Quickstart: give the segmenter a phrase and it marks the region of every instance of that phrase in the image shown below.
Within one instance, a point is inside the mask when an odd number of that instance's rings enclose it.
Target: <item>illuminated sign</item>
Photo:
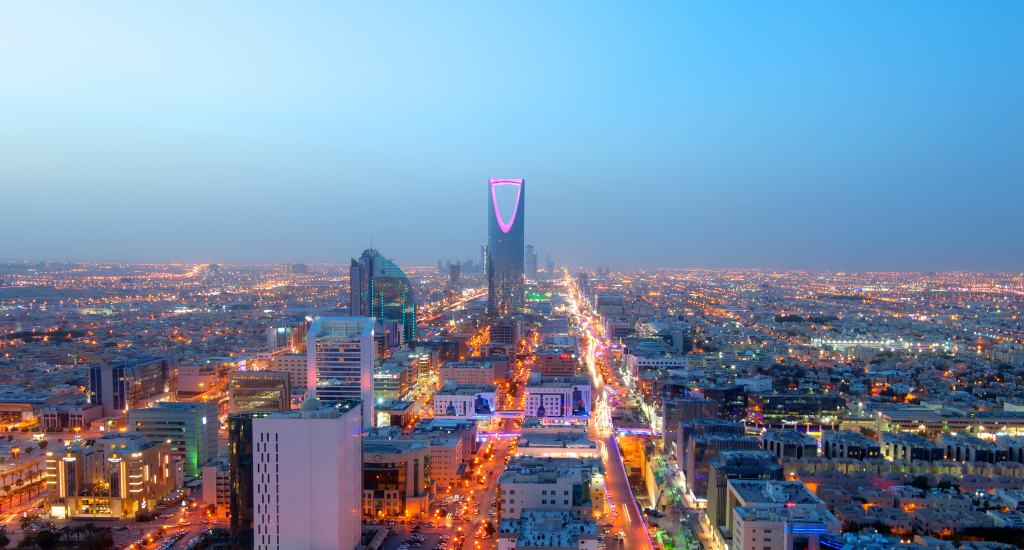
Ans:
[[[523,179],[490,179],[490,184],[492,199],[496,218],[499,226],[503,233],[508,233],[514,223],[520,201]],[[505,223],[501,214],[498,204],[496,188],[500,186],[515,186],[516,190],[516,198],[511,216],[507,224]]]

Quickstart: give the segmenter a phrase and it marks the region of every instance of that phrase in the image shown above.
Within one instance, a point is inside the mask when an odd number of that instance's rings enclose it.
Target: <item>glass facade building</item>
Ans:
[[[359,259],[351,259],[350,272],[350,316],[373,317],[397,322],[403,324],[403,344],[415,340],[416,310],[412,285],[402,270],[390,260],[383,258],[376,249],[366,249]]]
[[[488,183],[488,235],[486,261],[486,270],[488,285],[488,315],[512,315],[524,307],[525,252],[524,233],[524,223],[525,181],[521,179],[490,179]]]

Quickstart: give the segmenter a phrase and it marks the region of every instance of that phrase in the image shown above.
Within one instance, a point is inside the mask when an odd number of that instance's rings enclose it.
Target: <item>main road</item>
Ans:
[[[587,350],[581,350],[586,361],[595,397],[595,405],[591,420],[591,427],[596,438],[601,442],[605,468],[605,488],[609,504],[613,509],[613,513],[611,533],[622,533],[626,537],[616,546],[610,536],[606,541],[610,550],[653,550],[653,544],[648,532],[646,524],[633,495],[610,416],[610,407],[601,374],[595,363],[595,354],[600,337],[589,316],[581,314],[578,302],[579,298],[572,287],[572,282],[567,280],[570,290],[571,309],[579,324],[580,330],[587,333]]]

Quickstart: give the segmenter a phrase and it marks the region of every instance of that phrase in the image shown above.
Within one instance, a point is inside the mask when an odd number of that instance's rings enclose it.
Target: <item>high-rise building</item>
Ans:
[[[197,478],[200,474],[200,466],[218,455],[218,404],[211,402],[159,402],[148,408],[128,411],[128,432],[137,432],[153,442],[161,442],[170,441],[170,455],[183,459],[185,476]]]
[[[461,280],[460,282],[461,269],[461,265],[451,265],[450,269],[448,285],[448,289],[456,293],[461,293]]]
[[[375,353],[374,331],[375,319],[367,317],[317,317],[313,322],[307,336],[307,378],[308,396],[317,398],[326,403],[332,403],[351,400],[361,400],[363,405],[363,420],[367,428],[371,426],[374,418],[373,403],[373,381]]]
[[[525,181],[521,179],[491,179],[488,183],[488,236],[486,266],[488,285],[488,315],[503,315],[512,314],[524,306],[524,253]]]
[[[252,419],[253,457],[254,547],[263,550],[295,549],[299,550],[328,549],[353,550],[358,546],[361,538],[362,462],[362,409],[357,401],[342,401],[326,405],[315,398],[308,398],[298,410]]]
[[[240,547],[253,547],[254,490],[253,485],[254,478],[253,473],[254,468],[253,419],[265,417],[272,413],[241,413],[228,415],[227,426],[229,445],[228,457],[230,493],[229,497],[230,533]]]
[[[356,317],[374,317],[396,322],[402,324],[404,342],[409,342],[415,339],[416,309],[412,285],[402,270],[390,260],[384,259],[376,249],[366,249],[359,259],[351,259],[350,272],[350,315]]]
[[[533,245],[525,245],[525,277],[532,278],[536,277],[537,271],[537,255],[534,249]]]
[[[305,337],[309,324],[304,318],[303,320],[281,321],[273,324],[267,328],[267,340],[269,351],[273,352],[279,350],[288,348],[297,349],[304,345]]]
[[[177,364],[173,358],[153,356],[141,356],[133,358],[118,358],[103,364],[90,367],[88,395],[89,403],[95,405],[103,405],[103,416],[114,416],[133,409],[146,407],[156,400],[174,399],[177,387]]]

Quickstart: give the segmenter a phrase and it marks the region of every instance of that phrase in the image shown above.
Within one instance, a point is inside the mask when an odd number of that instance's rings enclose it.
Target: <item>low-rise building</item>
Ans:
[[[367,439],[363,444],[363,497],[362,502],[363,514],[366,518],[420,516],[427,513],[436,493],[436,484],[432,474],[432,464],[430,442],[424,439],[404,440]]]
[[[564,458],[514,457],[497,479],[501,502],[500,507],[502,518],[520,518],[525,510],[576,511],[583,517],[592,517],[591,484],[596,469],[600,470],[600,459]]]
[[[497,541],[497,550],[513,550],[521,548],[598,550],[599,546],[597,525],[595,521],[580,518],[579,514],[574,511],[553,510],[540,508],[524,510],[518,518],[503,517],[498,526],[496,535]]]
[[[439,370],[439,378],[443,381],[454,379],[458,385],[490,385],[496,383],[495,371],[495,367],[493,363],[489,362],[476,362],[468,361],[466,362],[450,362],[441,366]],[[503,374],[499,379],[504,379]]]
[[[819,548],[821,538],[827,535],[838,536],[843,525],[828,509],[814,508],[792,508],[764,507],[755,506],[735,507],[731,549],[736,550],[792,550],[796,548]]]
[[[491,417],[496,409],[496,398],[497,386],[492,384],[480,385],[462,385],[456,384],[446,379],[444,387],[437,391],[434,396],[434,417],[486,419]]]
[[[826,431],[822,436],[822,455],[827,458],[849,458],[861,460],[880,457],[881,447],[877,441],[859,433],[847,431]]]
[[[273,356],[273,371],[284,372],[289,373],[291,387],[295,389],[306,388],[308,383],[308,374],[307,354],[303,353],[286,353]]]
[[[931,462],[945,459],[945,451],[942,446],[931,440],[916,434],[907,432],[896,433],[883,431],[880,435],[882,455],[890,461],[901,460],[909,462],[919,460]]]
[[[478,429],[476,420],[466,419],[438,418],[420,420],[411,431],[411,438],[436,435],[459,436],[463,442],[461,447],[463,452],[462,460],[468,462],[472,460],[472,455],[477,453],[478,447],[477,437]]]
[[[762,448],[774,452],[779,458],[790,457],[798,459],[817,456],[818,452],[818,444],[817,440],[802,432],[795,430],[769,429],[762,432],[761,443]]]
[[[549,418],[566,419],[589,416],[591,408],[591,382],[589,377],[585,376],[553,377],[542,376],[538,371],[532,371],[524,390],[525,397],[524,415]]]
[[[201,468],[202,478],[202,499],[205,504],[215,506],[218,517],[226,517],[230,515],[230,471],[227,457],[208,460]]]
[[[94,440],[80,440],[62,449],[47,452],[47,510],[53,518],[83,518],[114,519],[133,518],[137,513],[154,511],[162,498],[175,489],[175,480],[180,478],[181,463],[171,451],[171,445],[165,441],[153,443],[141,434],[123,433],[110,433]]]
[[[232,371],[228,376],[229,413],[258,412],[283,412],[291,409],[291,376],[288,372],[268,371]]]

